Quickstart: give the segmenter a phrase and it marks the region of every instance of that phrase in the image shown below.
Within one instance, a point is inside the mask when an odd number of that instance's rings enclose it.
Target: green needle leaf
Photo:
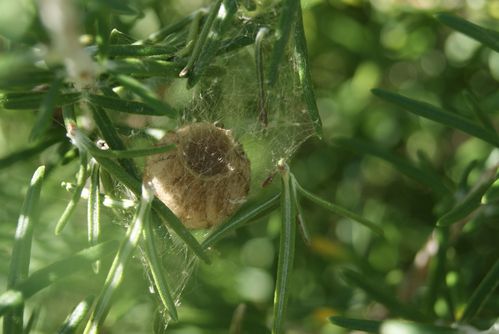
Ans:
[[[459,17],[448,14],[442,13],[436,15],[436,18],[442,23],[478,41],[487,46],[493,50],[499,53],[499,38],[498,32],[488,29],[472,23]]]
[[[51,124],[52,118],[54,111],[57,97],[60,92],[60,88],[62,85],[62,80],[56,79],[51,85],[48,91],[42,101],[38,112],[36,120],[30,135],[30,140],[33,141],[41,137],[49,128]]]
[[[158,31],[152,34],[146,39],[142,42],[146,44],[151,42],[152,44],[160,42],[168,36],[181,30],[188,25],[191,21],[197,17],[199,12],[206,13],[205,9],[201,9],[194,12],[188,16],[183,18],[177,22],[165,27]]]
[[[303,23],[301,5],[298,5],[298,10],[294,35],[295,44],[294,48],[294,52],[296,59],[299,79],[302,86],[303,94],[307,107],[308,114],[313,123],[316,134],[320,139],[323,137],[322,124],[317,105],[310,72],[308,53]]]
[[[491,296],[494,291],[499,285],[499,260],[496,260],[495,264],[487,274],[473,293],[469,300],[461,317],[459,321],[462,322],[467,322],[473,319],[476,314],[480,311],[480,309]]]
[[[449,240],[450,232],[449,228],[445,227],[441,228],[439,227],[435,229],[430,241],[431,242],[436,244],[437,250],[436,256],[433,257],[428,278],[427,289],[425,293],[426,297],[425,304],[426,302],[427,313],[433,314],[435,309],[435,304],[439,297],[446,293],[446,288],[445,279],[448,269],[447,260],[447,256],[449,245]]]
[[[471,160],[467,165],[461,175],[458,184],[457,189],[460,189],[457,191],[468,191],[469,189],[468,180],[469,182],[469,177],[471,173],[477,166],[479,161],[477,160]]]
[[[93,296],[89,296],[79,303],[72,311],[68,316],[59,330],[57,334],[73,334],[77,332],[78,327],[83,321],[85,319],[89,312],[94,299]]]
[[[45,166],[39,166],[33,175],[22,207],[17,226],[8,275],[7,280],[7,289],[11,289],[21,282],[27,277],[29,269],[31,254],[31,248],[34,224],[37,216],[37,209],[43,180],[45,171]],[[24,311],[22,305],[5,317],[3,327],[4,333],[21,333],[23,328],[23,315]]]
[[[306,245],[310,245],[311,244],[311,240],[309,228],[304,219],[302,208],[298,199],[298,193],[297,189],[299,186],[297,181],[294,175],[291,173],[290,175],[291,179],[291,183],[293,195],[297,212],[297,218],[296,218],[303,240]]]
[[[182,223],[174,213],[163,203],[159,199],[155,198],[152,206],[157,215],[180,237],[195,254],[207,263],[210,263],[210,261],[200,244],[198,242],[190,232]]]
[[[18,307],[23,305],[24,300],[22,292],[17,290],[7,290],[7,291],[1,294],[0,297],[0,317],[4,315],[9,311],[18,308]],[[7,320],[4,320],[4,330],[5,328],[5,321]]]
[[[86,182],[88,177],[87,168],[87,156],[86,152],[80,151],[80,166],[77,175],[77,180],[75,188],[74,188],[72,197],[56,225],[55,232],[56,236],[60,234],[72,215],[81,197],[81,194]]]
[[[7,93],[0,97],[0,102],[3,108],[7,109],[18,110],[35,109],[39,109],[45,98],[46,94],[47,93],[32,92],[28,93]],[[74,104],[78,101],[80,97],[80,93],[65,93],[61,94],[57,94],[52,102],[54,107],[58,107],[66,105]]]
[[[189,27],[183,48],[177,52],[176,57],[182,58],[188,56],[192,51],[194,47],[199,34],[199,29],[203,18],[205,14],[204,12],[198,11],[190,23]]]
[[[115,77],[119,83],[128,89],[142,98],[145,103],[155,110],[158,114],[162,114],[167,116],[171,118],[177,118],[177,112],[170,106],[159,99],[156,94],[152,92],[149,88],[144,85],[137,80],[125,75],[116,75]]]
[[[249,203],[243,207],[226,221],[215,228],[202,243],[202,247],[206,249],[212,246],[229,233],[251,221],[277,208],[281,194],[276,194],[261,203]]]
[[[194,86],[195,84],[203,74],[207,68],[212,62],[221,44],[223,37],[231,25],[233,18],[237,11],[237,4],[235,0],[224,0],[220,7],[216,18],[207,37],[207,39],[189,76],[188,83],[190,87]]]
[[[115,28],[113,28],[110,33],[109,39],[109,43],[112,44],[132,44],[137,41],[132,37],[127,34],[124,33]]]
[[[171,115],[171,110],[165,110],[159,111],[152,107],[147,104],[137,101],[126,100],[112,97],[108,96],[89,94],[88,97],[90,103],[103,108],[127,113],[143,115],[167,116]]]
[[[47,85],[54,81],[54,74],[46,70],[35,68],[29,68],[29,67],[18,72],[11,72],[14,73],[10,77],[2,78],[0,81],[0,89],[13,92],[18,91],[29,91],[38,86],[43,85]]]
[[[145,224],[143,234],[143,238],[146,250],[146,259],[156,291],[164,307],[169,313],[174,322],[178,320],[178,316],[174,299],[172,295],[161,264],[160,256],[157,252],[154,239],[152,225],[152,219],[150,219]]]
[[[39,314],[39,307],[36,307],[31,313],[29,317],[26,325],[23,330],[23,334],[27,334],[31,333],[31,329],[32,330],[35,323],[38,318]]]
[[[217,53],[218,56],[237,50],[247,46],[250,45],[254,44],[255,40],[255,39],[249,36],[238,36],[233,38],[232,38],[222,41],[221,45]]]
[[[201,53],[207,42],[208,35],[211,30],[216,18],[223,0],[216,0],[212,7],[204,24],[200,34],[197,39],[190,57],[186,66],[182,70],[179,74],[180,77],[186,77],[190,72],[195,64],[198,60]]]
[[[292,271],[294,262],[296,226],[296,201],[295,201],[291,183],[292,181],[287,165],[282,164],[278,167],[281,169],[282,184],[281,203],[281,223],[280,242],[277,269],[276,286],[274,296],[274,317],[272,334],[280,334],[284,333],[284,326],[286,315],[288,301],[290,293],[290,284]]]
[[[115,60],[109,63],[109,69],[111,72],[144,77],[163,77],[177,78],[182,66],[177,63],[167,61],[159,60],[139,59],[129,58],[127,59]]]
[[[293,26],[295,23],[298,11],[300,7],[300,2],[297,0],[283,0],[282,3],[281,12],[276,32],[275,33],[276,41],[274,44],[270,60],[268,80],[271,88],[277,80],[279,66],[285,54],[286,49]]]
[[[470,135],[481,139],[499,148],[499,138],[496,133],[494,133],[474,123],[469,120],[458,115],[446,112],[428,103],[414,100],[403,96],[380,89],[373,89],[372,93],[377,96],[386,101],[397,105],[417,115],[457,129],[469,134]]]
[[[379,333],[379,330],[382,323],[381,321],[377,321],[358,319],[342,317],[343,316],[333,316],[329,318],[332,323],[338,326],[348,329],[358,331],[368,332],[375,333]]]
[[[136,57],[157,56],[161,55],[168,56],[172,56],[176,52],[176,48],[169,46],[163,46],[141,45],[129,44],[119,45],[115,44],[113,45],[109,45],[107,49],[107,55],[110,57]]]
[[[135,218],[128,228],[126,236],[122,241],[112,264],[101,292],[97,299],[95,308],[91,315],[84,332],[87,333],[98,333],[108,313],[112,303],[112,299],[122,282],[126,266],[133,252],[137,247],[143,228],[144,224],[149,218],[151,202],[154,197],[152,190],[146,186],[142,186],[141,200],[136,212]]]
[[[266,91],[264,67],[262,46],[264,38],[269,33],[269,29],[265,27],[259,29],[255,39],[255,57],[256,69],[258,85],[258,97],[259,121],[266,127],[268,124],[268,118],[266,100]]]
[[[499,180],[496,180],[487,191],[482,198],[482,203],[485,204],[490,204],[495,202],[499,202]]]
[[[100,197],[101,201],[101,205],[106,207],[120,209],[129,209],[134,207],[138,204],[134,200],[128,199],[117,199],[107,195],[101,193]],[[63,183],[63,188],[64,186],[68,192],[73,192],[76,187],[77,186],[70,183]],[[82,191],[81,198],[88,200],[89,196],[89,191]],[[100,171],[100,180],[102,184],[103,182],[102,177],[106,171]],[[112,187],[108,187],[108,189],[112,189]]]
[[[311,201],[326,209],[327,210],[344,217],[349,218],[365,226],[378,235],[383,236],[383,230],[379,226],[372,222],[344,208],[326,201],[304,189],[300,184],[296,182],[296,187],[299,193],[307,198]]]
[[[110,17],[108,13],[100,12],[96,13],[96,36],[95,36],[98,48],[97,59],[102,60],[106,58],[108,48],[110,43],[111,27],[111,22]]]
[[[98,243],[100,238],[100,215],[101,217],[100,210],[101,198],[99,182],[99,166],[96,162],[91,160],[90,167],[89,198],[87,208],[87,222],[88,240],[90,245],[94,245]]]
[[[380,282],[376,282],[371,278],[351,270],[343,270],[343,276],[348,283],[361,289],[372,298],[378,302],[384,305],[394,314],[402,316],[408,319],[419,321],[427,318],[416,309],[408,305],[403,304],[397,300],[387,287],[383,286]]]
[[[496,133],[493,123],[487,114],[483,109],[479,102],[477,97],[471,92],[472,91],[467,90],[463,92],[463,94],[465,100],[469,106],[469,109],[473,111],[478,119],[486,129],[492,132]]]
[[[86,136],[81,136],[80,140],[93,156],[95,156],[113,159],[114,158],[118,159],[138,157],[145,156],[167,152],[174,148],[176,146],[173,144],[169,145],[165,145],[143,149],[119,150],[115,150],[101,149],[95,144]]]
[[[118,134],[116,129],[110,118],[105,110],[101,108],[91,106],[92,115],[97,126],[102,136],[110,149],[115,150],[127,150],[125,145]],[[118,159],[119,164],[124,167],[127,172],[134,176],[138,178],[138,173],[134,163],[132,160],[124,158],[125,159]]]
[[[472,189],[468,192],[464,198],[458,203],[448,212],[438,219],[437,226],[448,226],[457,222],[464,218],[480,207],[481,202],[482,198],[490,187],[491,187],[497,178],[495,171],[487,173],[490,175],[485,175],[481,181]]]

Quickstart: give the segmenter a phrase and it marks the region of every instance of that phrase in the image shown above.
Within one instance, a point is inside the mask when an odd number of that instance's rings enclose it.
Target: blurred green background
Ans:
[[[492,118],[499,110],[499,55],[467,37],[443,26],[432,16],[440,11],[450,12],[492,29],[499,30],[499,1],[491,0],[302,0],[303,15],[317,100],[324,127],[324,140],[310,139],[297,151],[290,168],[304,187],[326,199],[354,211],[379,224],[385,232],[385,240],[374,236],[369,230],[349,220],[332,214],[303,199],[304,217],[312,232],[312,243],[308,246],[298,239],[288,316],[288,333],[313,333],[328,334],[349,332],[329,323],[328,316],[340,314],[369,319],[384,319],[389,311],[346,283],[339,272],[344,268],[358,268],[373,281],[383,281],[403,300],[417,300],[424,290],[425,268],[414,267],[416,254],[423,254],[439,213],[437,196],[428,188],[404,176],[391,165],[378,158],[353,152],[335,143],[338,137],[356,138],[372,144],[415,164],[424,156],[429,167],[442,178],[457,182],[471,161],[478,160],[478,166],[470,175],[471,185],[476,181],[494,153],[492,146],[444,126],[409,114],[374,97],[369,89],[380,87],[435,104],[467,117],[475,117],[463,102],[462,91],[472,91]],[[199,264],[189,273],[178,272],[178,277],[191,276],[181,299],[179,322],[170,324],[167,333],[226,333],[232,322],[234,312],[243,308],[242,333],[270,333],[277,250],[279,241],[279,213],[275,212],[239,230],[216,245],[212,265]],[[472,290],[499,254],[499,229],[497,212],[491,210],[452,241],[446,256],[449,262],[447,280],[457,311],[461,308]],[[41,218],[35,232],[31,269],[35,270],[86,246],[85,209],[84,204],[63,235],[55,237],[52,230],[70,195],[60,187],[61,181],[72,180],[76,168],[74,163],[58,168],[49,174],[42,196]],[[155,297],[149,292],[147,279],[138,255],[129,267],[121,294],[106,323],[109,333],[149,333],[158,320]],[[30,176],[38,164],[51,162],[56,147],[33,159],[0,171],[0,286],[6,286],[6,276],[17,218]],[[89,294],[97,294],[105,277],[105,271],[93,276],[73,276],[41,292],[30,300],[28,307],[39,311],[35,333],[53,332],[77,302]],[[123,15],[116,22],[117,28],[137,38],[142,38],[203,6],[203,1],[138,1],[132,1],[144,14],[138,17]],[[39,23],[34,3],[29,0],[0,0],[0,50],[8,50],[10,40],[25,43],[43,43],[47,38]],[[0,157],[28,146],[28,137],[36,114],[32,112],[0,110]],[[104,237],[123,235],[122,223],[109,211],[105,211]],[[446,304],[437,300],[435,312],[443,318],[450,317]],[[484,311],[497,315],[499,298],[492,298]],[[85,33],[93,33],[94,26],[88,25]]]

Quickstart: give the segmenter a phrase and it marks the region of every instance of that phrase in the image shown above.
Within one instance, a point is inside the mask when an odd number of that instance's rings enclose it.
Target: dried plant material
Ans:
[[[154,155],[147,159],[144,180],[152,183],[153,187],[158,198],[163,202],[178,216],[185,226],[192,229],[207,228],[218,224],[235,212],[245,200],[249,191],[250,183],[250,163],[242,147],[234,138],[230,130],[222,129],[210,123],[203,122],[190,124],[166,135],[160,140],[159,145],[176,144],[175,149],[166,153]]]

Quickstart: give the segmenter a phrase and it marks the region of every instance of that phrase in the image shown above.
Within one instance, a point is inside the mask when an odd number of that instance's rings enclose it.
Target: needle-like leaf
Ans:
[[[45,171],[45,166],[40,166],[33,175],[22,207],[17,226],[8,275],[7,278],[7,289],[12,289],[21,282],[28,276],[31,254],[31,248],[34,225],[37,216],[37,209]],[[3,325],[4,333],[21,333],[23,329],[23,318],[24,310],[22,304],[10,313],[6,315]]]
[[[459,318],[460,322],[467,322],[471,320],[480,310],[480,309],[491,296],[494,291],[499,285],[499,260],[496,260],[493,266],[483,279],[475,290],[470,298],[460,319]]]
[[[101,134],[106,143],[111,150],[126,150],[126,147],[122,140],[118,134],[116,129],[113,123],[104,109],[99,107],[95,107],[91,106],[92,115]],[[123,158],[125,159],[118,159],[119,164],[124,167],[127,172],[136,177],[139,178],[137,169],[134,163],[131,159]]]
[[[166,77],[177,78],[179,71],[183,68],[178,63],[160,60],[125,58],[126,59],[114,60],[108,64],[109,70],[115,73],[147,77]]]
[[[179,74],[180,77],[186,77],[190,72],[195,64],[198,60],[201,53],[207,42],[208,36],[211,30],[216,18],[223,0],[217,0],[212,6],[208,15],[198,38],[197,39],[187,64],[182,70]]]
[[[188,25],[198,14],[200,12],[205,14],[207,10],[201,9],[196,11],[182,19],[170,25],[165,27],[158,31],[152,34],[142,41],[142,43],[153,43],[151,44],[157,43],[164,39],[169,35],[179,31]]]
[[[94,245],[98,243],[100,238],[101,223],[100,222],[101,215],[100,210],[101,201],[99,170],[99,166],[96,162],[92,160],[90,164],[90,174],[89,191],[89,195],[87,209],[87,222],[88,240],[90,245]]]
[[[135,114],[144,115],[167,116],[171,114],[170,110],[158,110],[142,102],[122,99],[103,95],[89,94],[88,97],[90,103],[99,107],[111,110],[128,113]]]
[[[133,252],[137,246],[143,230],[144,225],[149,218],[151,202],[154,197],[152,190],[146,186],[142,186],[141,200],[132,223],[127,230],[126,236],[122,241],[107,276],[106,280],[99,296],[96,302],[95,308],[91,315],[84,332],[88,334],[98,333],[108,313],[111,306],[113,297],[120,286],[124,276],[126,266]]]
[[[499,53],[499,33],[495,31],[485,28],[453,15],[442,13],[436,16],[439,21],[444,24],[478,41],[487,46],[493,50]]]
[[[303,211],[298,197],[298,190],[299,185],[294,175],[291,173],[291,182],[293,197],[295,201],[296,211],[296,218],[300,233],[305,244],[310,246],[311,242],[311,238],[309,229],[307,224],[304,219]]]
[[[270,59],[268,81],[271,88],[274,85],[278,79],[279,67],[282,60],[285,55],[291,31],[295,24],[298,11],[300,4],[299,0],[284,0],[282,4],[280,16],[277,28],[275,34],[276,41],[274,44]]]
[[[6,109],[20,110],[33,109],[38,109],[42,104],[44,100],[46,93],[32,92],[27,93],[10,93],[0,96],[0,104]],[[68,105],[76,103],[80,97],[80,93],[71,92],[73,93],[67,93],[57,94],[55,98],[51,102],[54,107]]]
[[[417,115],[451,127],[455,128],[475,137],[479,138],[499,148],[499,137],[497,134],[474,123],[469,120],[458,115],[443,111],[443,110],[428,103],[411,99],[404,96],[380,89],[373,89],[372,93],[384,100],[402,107],[408,111]]]
[[[78,202],[81,197],[81,194],[88,176],[87,169],[87,156],[86,152],[80,152],[80,164],[77,176],[76,186],[75,187],[70,201],[66,207],[63,213],[59,219],[56,225],[55,232],[56,235],[60,234],[70,218],[76,208]]]
[[[169,46],[138,45],[134,44],[129,44],[119,45],[113,44],[115,45],[109,45],[107,51],[107,55],[110,57],[141,57],[163,55],[167,55],[172,56],[176,52],[176,48]]]
[[[450,210],[438,219],[437,224],[439,226],[447,226],[455,223],[461,220],[480,207],[481,202],[482,198],[489,188],[490,188],[497,178],[495,171],[491,171],[480,180],[475,187],[468,192],[465,197]]]
[[[237,4],[235,0],[224,0],[220,6],[217,16],[212,25],[211,30],[207,36],[207,39],[202,49],[194,66],[189,75],[188,82],[190,87],[194,86],[199,79],[204,73],[207,68],[212,62],[221,44],[224,35],[230,27],[233,18],[237,10]]]
[[[383,230],[379,226],[357,214],[354,213],[342,207],[326,201],[304,189],[300,184],[296,182],[296,186],[298,193],[309,199],[309,200],[330,211],[344,217],[349,218],[365,226],[378,235],[383,236]]]
[[[174,321],[178,321],[178,315],[174,299],[172,296],[171,290],[165,277],[163,268],[161,264],[160,257],[157,251],[154,238],[152,224],[152,219],[149,219],[145,224],[143,233],[143,237],[145,248],[146,259],[156,291],[164,307],[168,312]]]
[[[267,103],[265,78],[263,56],[263,50],[262,46],[264,39],[267,35],[269,33],[269,29],[265,27],[259,29],[255,39],[255,58],[256,70],[258,86],[258,110],[259,114],[258,118],[265,128],[268,124]]]
[[[56,102],[57,97],[60,92],[60,88],[62,84],[62,80],[57,79],[52,82],[50,87],[42,101],[37,115],[37,118],[30,134],[30,140],[33,141],[38,139],[49,129],[52,119]]]
[[[302,86],[303,94],[307,107],[307,111],[313,123],[316,134],[319,138],[323,138],[322,124],[317,105],[311,77],[307,46],[303,24],[301,5],[298,3],[298,11],[296,21],[296,25],[294,33],[294,43],[295,41],[294,52],[297,63],[297,69],[300,82]]]
[[[202,247],[206,249],[212,246],[230,232],[263,215],[277,208],[281,194],[277,194],[263,201],[263,203],[258,202],[256,203],[250,203],[242,208],[225,222],[217,226],[202,243]]]
[[[177,112],[170,106],[158,98],[155,93],[151,91],[148,87],[144,85],[137,80],[128,76],[122,75],[116,75],[115,77],[119,83],[128,89],[142,98],[144,102],[152,108],[159,114],[163,114],[171,118],[177,118]]]
[[[71,312],[68,316],[59,330],[57,334],[73,334],[77,332],[78,327],[83,321],[89,313],[94,297],[90,296],[80,302]]]
[[[287,164],[280,165],[282,182],[281,205],[281,222],[280,243],[278,257],[276,284],[274,295],[274,318],[272,334],[280,334],[284,333],[284,326],[286,318],[288,300],[290,293],[290,284],[294,261],[296,230],[296,203],[291,183],[292,181]]]

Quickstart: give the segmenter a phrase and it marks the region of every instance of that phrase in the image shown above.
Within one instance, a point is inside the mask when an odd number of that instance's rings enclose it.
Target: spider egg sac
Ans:
[[[144,181],[152,184],[157,197],[175,213],[186,227],[192,229],[206,228],[219,224],[235,212],[246,199],[250,186],[250,163],[242,147],[234,138],[231,131],[220,128],[210,123],[201,122],[186,125],[173,132],[168,133],[159,141],[159,145],[175,144],[175,148],[165,153],[152,155],[146,161]]]

